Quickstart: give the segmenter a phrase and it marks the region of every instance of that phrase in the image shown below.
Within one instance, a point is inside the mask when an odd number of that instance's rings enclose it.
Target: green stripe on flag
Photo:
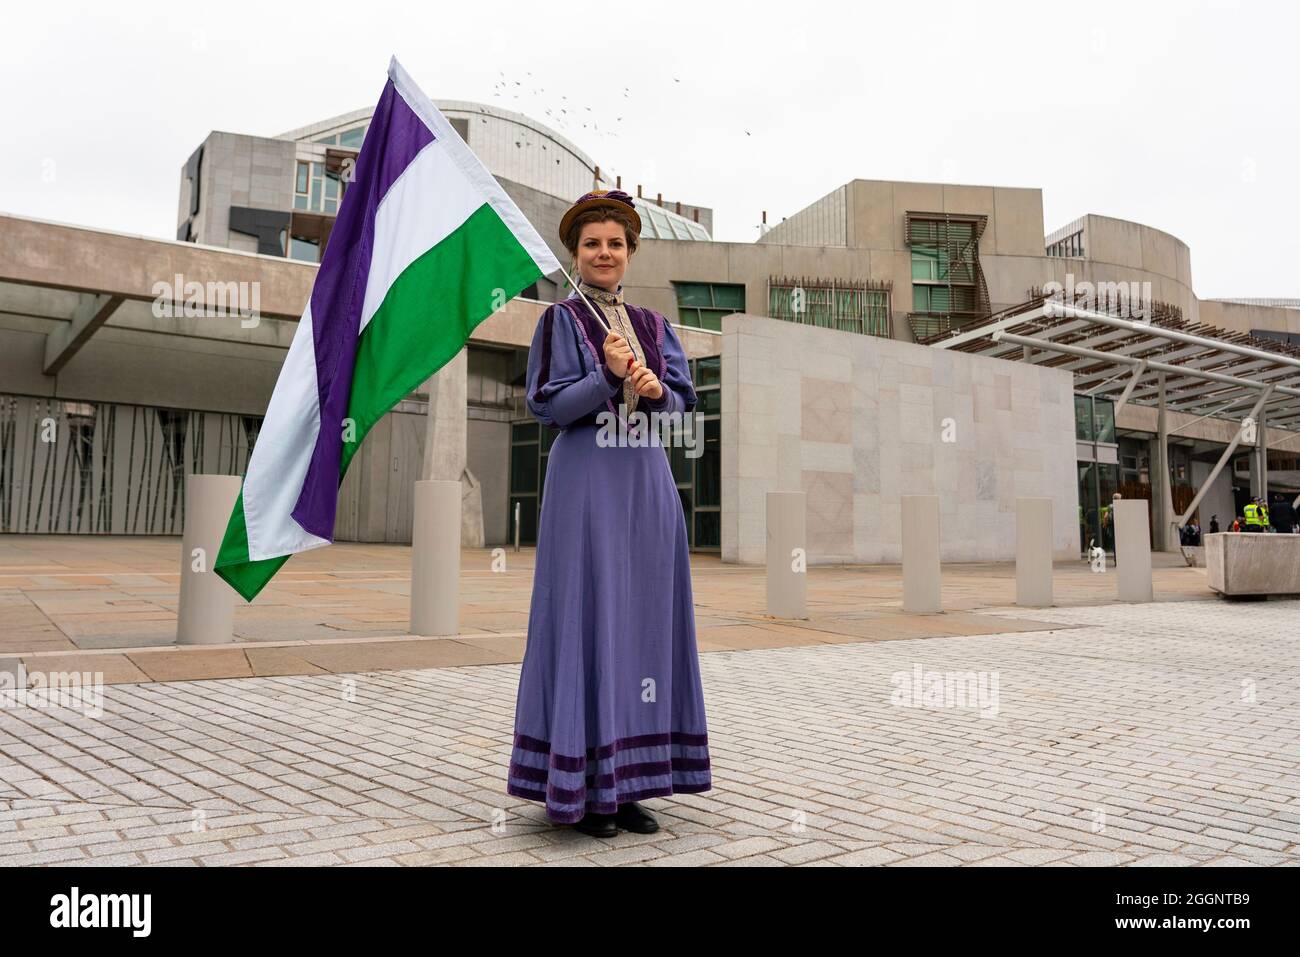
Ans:
[[[289,555],[253,562],[249,560],[247,533],[243,505],[243,493],[241,489],[213,569],[246,600],[251,602],[270,579],[288,559]]]
[[[347,414],[354,424],[354,439],[343,444],[340,468],[340,483],[363,438],[380,418],[463,349],[473,329],[498,308],[544,274],[490,205],[485,202],[458,228],[408,266],[394,281],[384,300],[360,336]],[[214,570],[248,601],[252,600],[291,555],[250,562],[241,491],[223,540]]]
[[[463,348],[474,328],[517,293],[542,276],[535,262],[491,207],[485,202],[458,228],[407,267],[394,282],[360,339],[347,415],[356,423],[355,441],[344,443],[340,480],[364,436],[383,415],[449,361]]]

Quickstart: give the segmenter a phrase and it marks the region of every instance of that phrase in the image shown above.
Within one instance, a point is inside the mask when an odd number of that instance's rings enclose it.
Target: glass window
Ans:
[[[933,281],[938,279],[938,254],[936,250],[923,248],[913,248],[912,253],[912,276],[913,280]]]
[[[720,511],[702,511],[695,514],[695,547],[715,549],[720,548]]]
[[[338,141],[338,145],[342,147],[359,149],[361,147],[367,127],[363,126],[339,134]]]
[[[704,284],[678,283],[676,285],[678,302],[679,306],[712,306],[713,304],[709,286]]]
[[[720,506],[720,419],[708,418],[703,421],[703,452],[695,461],[695,500],[697,507]]]
[[[294,199],[294,208],[300,210],[306,210],[308,207],[308,197],[304,195],[297,195]]]
[[[510,487],[512,493],[535,493],[538,489],[538,446],[534,443],[512,445],[510,466],[511,470]]]
[[[1091,404],[1091,397],[1075,395],[1076,437],[1078,441],[1093,441],[1094,437]]]
[[[312,184],[311,209],[318,210],[321,208],[321,199],[322,183],[320,179],[315,179]]]
[[[320,249],[318,239],[305,239],[294,235],[291,240],[290,258],[297,260],[314,263],[319,262]]]
[[[712,285],[715,306],[731,309],[735,311],[743,311],[745,307],[745,286],[737,285]]]
[[[301,194],[306,194],[308,191],[308,185],[310,174],[310,168],[308,162],[298,161],[297,166],[295,192]]]
[[[1110,400],[1098,398],[1094,400],[1094,424],[1096,432],[1096,441],[1110,443],[1115,441],[1115,431],[1114,404]]]
[[[695,386],[700,387],[720,384],[720,356],[700,358],[696,362]]]

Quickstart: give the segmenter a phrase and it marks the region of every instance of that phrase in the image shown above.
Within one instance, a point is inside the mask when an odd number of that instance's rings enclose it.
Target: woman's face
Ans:
[[[622,279],[628,264],[630,253],[626,240],[625,226],[614,220],[608,220],[604,222],[584,224],[581,231],[577,251],[578,266],[582,280],[608,290],[615,290]]]

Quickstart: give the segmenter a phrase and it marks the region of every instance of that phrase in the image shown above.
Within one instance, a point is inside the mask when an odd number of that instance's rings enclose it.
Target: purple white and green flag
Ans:
[[[480,321],[536,280],[561,268],[536,231],[446,119],[394,58],[389,65],[389,78],[369,126],[316,279],[272,396],[213,569],[247,600],[252,600],[291,555],[332,542],[339,485],[350,461],[368,430],[394,405],[459,353]]]

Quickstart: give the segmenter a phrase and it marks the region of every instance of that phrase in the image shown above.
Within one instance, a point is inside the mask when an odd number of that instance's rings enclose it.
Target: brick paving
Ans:
[[[995,609],[999,615],[1048,623],[1049,630],[722,651],[701,655],[714,773],[713,791],[647,801],[662,823],[660,833],[600,840],[548,824],[540,806],[503,793],[518,668],[516,664],[109,685],[99,718],[67,709],[0,707],[0,864],[337,865],[1071,866],[1182,864],[1295,865],[1300,862],[1300,670],[1295,666],[1300,602],[1179,601],[1148,605],[1100,605],[1028,611]],[[971,672],[984,695],[964,701],[937,692],[968,687],[948,678]]]

